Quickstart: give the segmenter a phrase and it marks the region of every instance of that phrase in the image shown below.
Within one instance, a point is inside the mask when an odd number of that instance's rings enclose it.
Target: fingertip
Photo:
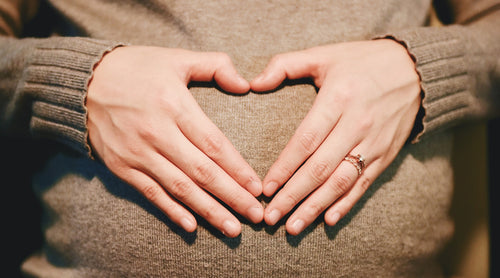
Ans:
[[[195,231],[197,227],[197,224],[195,220],[191,218],[185,217],[181,219],[180,224],[183,229],[187,232],[191,233]]]
[[[273,89],[280,85],[287,77],[286,70],[282,67],[281,63],[277,62],[276,63],[277,59],[274,59],[267,65],[265,69],[250,82],[251,89],[254,91],[261,92],[268,91]]]
[[[275,192],[266,188],[263,188],[263,195],[267,197],[272,197],[274,193]]]
[[[232,93],[241,94],[248,93],[251,87],[249,82],[244,78],[240,75],[230,60],[230,59],[226,61],[224,58],[226,62],[216,68],[214,73],[213,78],[221,88],[227,91]]]
[[[257,197],[261,195],[263,190],[263,187],[261,182],[256,178],[252,178],[246,185],[246,189],[255,197]]]
[[[267,224],[272,226],[276,224],[279,220],[281,217],[281,213],[279,210],[275,209],[267,209],[265,214],[264,216],[264,220],[266,223]]]
[[[226,220],[225,222],[224,220],[222,232],[225,236],[232,238],[237,237],[241,232],[241,225],[238,221],[234,220]]]
[[[249,83],[252,89],[253,89],[257,88],[264,79],[265,77],[264,73],[261,73],[252,80]]]
[[[220,87],[224,90],[231,93],[239,94],[243,94],[248,93],[251,88],[250,85],[247,80],[246,80],[242,77],[238,75],[232,75],[234,76],[216,77],[215,80]]]
[[[253,222],[255,224],[257,224],[263,221],[264,217],[264,210],[262,206],[254,206],[256,207],[251,207],[248,211],[248,216],[249,220]]]
[[[243,94],[247,93],[250,91],[251,87],[249,82],[245,79],[239,75],[238,76],[235,81],[236,85],[235,88],[234,93]]]
[[[305,227],[305,223],[304,220],[300,219],[297,219],[292,222],[288,221],[286,224],[286,228],[287,232],[288,233],[293,236],[297,236],[299,234],[303,231]]]
[[[268,197],[270,197],[275,193],[279,186],[277,182],[272,181],[267,183],[263,186],[263,194]]]
[[[339,212],[335,211],[336,212],[330,212],[330,211],[325,214],[325,223],[330,226],[334,226],[340,219],[341,218],[341,214]]]
[[[271,90],[277,87],[280,83],[284,81],[285,77],[275,76],[273,77],[272,75],[266,72],[263,72],[250,82],[250,89],[257,92],[261,92]]]

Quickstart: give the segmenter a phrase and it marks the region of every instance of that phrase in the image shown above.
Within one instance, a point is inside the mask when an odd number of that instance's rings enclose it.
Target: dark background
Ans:
[[[500,277],[500,268],[499,264],[500,262],[499,258],[500,254],[499,248],[499,235],[500,231],[495,223],[498,221],[500,213],[499,214],[500,205],[496,203],[496,197],[499,193],[500,177],[500,119],[496,119],[489,122],[488,127],[488,145],[489,155],[488,159],[489,169],[489,193],[490,215],[490,277]]]
[[[20,277],[19,267],[22,261],[30,254],[41,247],[42,239],[40,224],[41,212],[41,207],[32,190],[31,183],[33,173],[43,166],[42,161],[46,156],[45,149],[45,144],[29,142],[16,138],[7,138],[0,136],[0,144],[2,151],[0,155],[1,166],[0,171],[1,201],[0,199],[1,223],[1,239],[3,244],[1,249],[2,255],[0,273],[0,277]]]

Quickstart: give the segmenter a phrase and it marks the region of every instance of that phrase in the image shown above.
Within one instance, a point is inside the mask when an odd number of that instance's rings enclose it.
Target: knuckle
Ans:
[[[108,168],[112,173],[125,182],[134,188],[145,197],[147,197],[142,192],[142,186],[144,185],[138,177],[138,175],[137,170],[136,170],[125,165],[121,165],[114,168]]]
[[[170,219],[175,220],[173,219],[177,217],[175,216],[182,214],[182,211],[176,203],[170,202],[163,204],[163,208],[168,215]]]
[[[144,124],[139,127],[137,131],[138,136],[144,140],[148,142],[152,142],[156,141],[156,138],[157,136],[155,132],[156,129],[152,128],[151,129],[151,124],[144,123]],[[131,151],[136,152],[137,152],[136,148]],[[139,154],[142,152],[138,151]]]
[[[203,143],[202,149],[209,157],[214,158],[218,157],[222,153],[223,145],[223,139],[218,136],[211,134],[207,134],[202,140],[202,145]]]
[[[366,177],[360,177],[360,179],[359,183],[361,188],[362,188],[363,192],[367,191],[371,184],[372,184],[372,180],[370,178]]]
[[[204,187],[206,187],[211,184],[212,184],[215,178],[214,174],[215,170],[213,166],[210,163],[206,162],[207,163],[202,163],[194,166],[193,171],[193,180],[198,184]]]
[[[350,104],[352,100],[352,95],[350,90],[341,86],[342,87],[337,88],[336,90],[334,99],[332,99],[332,102],[337,104],[341,106],[345,106]]]
[[[305,213],[309,215],[310,218],[315,218],[323,212],[326,208],[326,207],[322,205],[317,203],[313,203],[313,204],[308,205],[307,209],[306,207]]]
[[[301,196],[300,196],[295,193],[291,192],[287,192],[283,197],[284,197],[284,203],[295,206],[297,204],[302,200]]]
[[[316,148],[316,146],[320,144],[319,143],[320,139],[317,133],[311,132],[303,132],[299,137],[299,141],[300,145],[306,154],[310,154],[314,152]]]
[[[134,174],[130,167],[125,165],[126,164],[113,164],[112,166],[111,162],[109,165],[106,163],[107,168],[114,174],[121,179],[127,182],[133,186],[135,185],[133,181]]]
[[[160,107],[161,111],[174,118],[182,114],[183,106],[182,108],[180,96],[174,96],[172,93],[171,95],[168,89],[161,89],[157,94],[155,100],[157,105]]]
[[[386,163],[389,163],[393,161],[396,157],[400,150],[403,146],[402,144],[397,142],[395,138],[383,138],[381,144],[380,142],[381,150],[378,152],[374,152],[374,158],[384,158]]]
[[[359,121],[357,125],[358,128],[361,133],[365,133],[369,131],[372,127],[374,123],[374,121],[373,117],[369,114],[365,114]]]
[[[278,55],[273,56],[270,61],[269,64],[271,66],[276,67],[280,66],[285,58],[285,54],[276,54]]]
[[[281,160],[280,163],[275,164],[275,166],[273,166],[273,173],[275,177],[289,177],[293,174],[294,170],[294,168],[290,161],[285,161]]]
[[[336,111],[336,109],[332,109],[332,107],[336,107],[337,103],[333,103],[329,98],[322,97],[326,100],[324,102],[320,102],[319,106],[320,110],[320,118],[323,122],[328,123],[335,123],[338,119],[338,114]],[[318,139],[316,140],[320,141],[319,135],[318,133]]]
[[[338,175],[333,178],[333,180],[329,185],[333,191],[339,195],[341,195],[348,191],[352,186],[353,181],[350,177],[343,175]]]
[[[124,159],[120,156],[116,155],[116,153],[112,152],[110,152],[103,156],[102,156],[104,162],[108,168],[117,174],[119,174],[123,172],[127,168],[125,164],[124,163]]]
[[[349,78],[343,78],[341,82],[336,83],[334,89],[335,93],[334,102],[338,103],[341,105],[349,105],[355,98],[359,91],[359,85],[354,81]]]
[[[231,64],[232,62],[230,57],[227,53],[221,52],[215,52],[214,54],[216,55],[217,59],[220,63],[224,65]]]
[[[186,200],[192,193],[192,188],[189,182],[189,181],[182,179],[178,179],[174,180],[170,183],[168,191],[176,198],[180,200]]]
[[[317,183],[321,183],[323,182],[330,176],[331,172],[330,166],[328,162],[322,161],[320,162],[314,162],[309,169],[310,175],[313,181]]]
[[[147,199],[153,203],[155,203],[159,198],[160,194],[164,193],[163,192],[163,191],[159,186],[152,184],[150,185],[146,185],[142,188],[142,192],[143,194],[146,198]]]
[[[259,178],[255,178],[253,173],[251,169],[247,166],[242,164],[237,164],[235,163],[230,170],[231,176],[233,172],[235,175],[235,180],[241,185],[247,185],[255,181]]]
[[[211,222],[216,219],[219,219],[219,208],[218,206],[214,204],[210,204],[205,208],[200,210],[199,214],[205,219],[210,222]]]
[[[223,201],[226,205],[234,209],[238,209],[237,208],[242,206],[242,198],[236,194],[230,194],[230,195],[225,197]]]

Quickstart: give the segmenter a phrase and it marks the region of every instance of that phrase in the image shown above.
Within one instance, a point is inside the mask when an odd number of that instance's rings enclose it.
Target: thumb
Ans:
[[[280,54],[273,57],[261,74],[258,75],[255,79],[250,82],[251,89],[255,91],[260,91],[260,92],[274,89],[282,83],[286,79],[295,79],[311,77],[315,78],[317,70],[317,63],[315,63],[312,55],[305,51],[299,51],[282,54]]]
[[[238,73],[233,64],[230,57],[226,53],[208,52],[196,53],[196,57],[191,61],[190,70],[187,77],[189,81],[210,81],[215,80],[220,87],[224,90],[232,93],[243,94],[248,92],[250,88],[248,81],[246,80]]]

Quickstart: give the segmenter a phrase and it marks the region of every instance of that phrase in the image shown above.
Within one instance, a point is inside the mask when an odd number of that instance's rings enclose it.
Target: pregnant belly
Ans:
[[[317,93],[313,86],[306,84],[286,86],[275,92],[263,94],[250,93],[243,96],[228,95],[215,89],[197,88],[190,88],[194,96],[206,114],[222,131],[230,140],[248,162],[262,178],[279,154],[311,107]]]
[[[49,274],[56,277],[322,277],[342,276],[355,277],[377,276],[382,277],[398,277],[418,273],[417,277],[430,277],[439,272],[434,256],[451,234],[452,226],[446,214],[451,194],[451,173],[448,162],[450,136],[442,135],[425,143],[405,148],[386,172],[377,180],[349,214],[334,227],[325,226],[321,217],[299,236],[288,236],[283,226],[284,220],[271,228],[263,224],[254,225],[243,220],[243,231],[239,237],[232,239],[226,238],[201,219],[199,228],[193,233],[186,233],[170,221],[133,189],[115,177],[98,162],[63,152],[54,156],[36,179],[35,189],[44,206],[43,230],[46,242],[42,253],[32,256],[23,266],[24,270],[36,275]],[[274,93],[235,96],[222,93],[215,89],[192,86],[191,91],[204,111],[225,134],[260,176],[264,176],[310,108],[316,96],[316,89],[307,83],[282,87]],[[433,158],[421,159],[412,154],[424,152],[434,154]],[[261,198],[264,204],[269,199]]]

